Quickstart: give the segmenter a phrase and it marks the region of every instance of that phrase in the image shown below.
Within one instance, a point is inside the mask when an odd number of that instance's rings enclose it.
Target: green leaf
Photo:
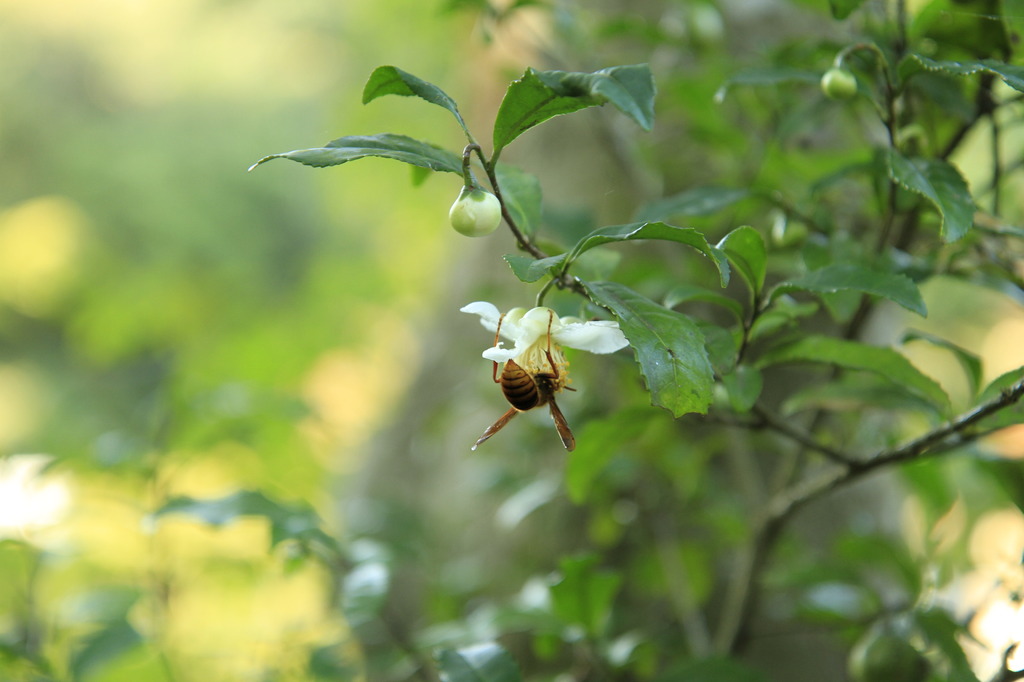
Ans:
[[[977,400],[978,405],[999,398],[1003,391],[1012,390],[1024,377],[1024,367],[1006,372],[995,379],[982,391]],[[999,428],[1024,423],[1024,400],[1008,406],[983,420],[983,424],[986,429]]]
[[[656,220],[671,216],[682,216],[686,217],[711,215],[728,207],[750,196],[750,190],[724,187],[709,186],[690,189],[684,192],[649,203],[640,209],[637,216],[638,220]]]
[[[1024,514],[1024,468],[1022,468],[1018,459],[979,459],[972,462],[973,466],[978,466],[981,470],[989,474],[992,480],[1005,494],[1008,500]]]
[[[622,583],[622,575],[611,571],[598,568],[596,556],[589,556],[564,558],[560,563],[561,578],[550,587],[552,612],[567,624],[581,625],[587,634],[596,638],[604,635],[611,615],[612,603]]]
[[[765,282],[767,256],[765,243],[759,232],[750,226],[740,226],[729,233],[718,243],[717,248],[724,252],[756,296],[760,294]]]
[[[504,203],[520,230],[528,235],[534,234],[540,226],[542,213],[542,196],[540,183],[536,176],[514,167],[499,163],[496,167],[496,174]]]
[[[961,636],[969,636],[965,627],[957,623],[949,613],[937,608],[932,608],[922,611],[914,612],[913,617],[914,622],[923,632],[929,643],[938,648],[949,663],[949,675],[945,678],[950,682],[979,682],[959,642]]]
[[[720,376],[731,373],[736,365],[738,353],[738,342],[737,333],[723,327],[702,321],[698,321],[698,327],[704,338],[704,344],[714,372]]]
[[[508,254],[503,257],[517,277],[522,281],[528,283],[536,282],[546,275],[555,273],[562,265],[568,255],[565,253],[542,259],[535,259],[531,257],[512,254]]]
[[[1020,92],[1024,92],[1024,66],[1014,65],[991,59],[956,61],[944,61],[934,60],[919,54],[914,53],[907,56],[900,66],[900,74],[905,77],[911,76],[918,66],[928,71],[936,71],[955,76],[970,76],[980,72],[988,73],[998,76],[1010,87]]]
[[[71,679],[77,682],[88,678],[123,655],[140,646],[144,641],[141,635],[124,619],[119,619],[104,625],[102,629],[88,637],[81,649],[73,654],[70,664]]]
[[[347,136],[332,141],[323,147],[285,152],[264,157],[250,167],[250,171],[267,161],[278,158],[285,158],[313,167],[328,167],[367,157],[378,157],[392,159],[436,171],[452,172],[461,175],[462,171],[462,161],[460,156],[434,145],[402,135],[385,133],[371,136]]]
[[[415,187],[421,186],[431,174],[430,169],[418,166],[409,166],[411,183]]]
[[[352,660],[345,641],[333,641],[333,642],[310,649],[307,663],[309,682],[335,682],[341,680],[359,680],[361,674],[360,663]]]
[[[1001,14],[1003,21],[1008,44],[1017,50],[1024,44],[1024,0],[1001,0]]]
[[[952,352],[964,370],[967,378],[971,396],[975,396],[979,388],[983,370],[981,360],[979,356],[945,339],[921,331],[911,330],[904,335],[902,343],[915,340],[922,340]]]
[[[763,386],[763,378],[761,372],[755,367],[748,365],[737,365],[733,372],[722,376],[721,381],[727,392],[730,405],[737,412],[742,413],[749,412],[760,396]]]
[[[724,100],[730,90],[737,86],[775,86],[792,83],[819,84],[821,79],[820,72],[781,67],[769,67],[745,70],[736,74],[723,83],[714,96],[715,101],[720,103]]]
[[[948,242],[953,242],[964,236],[972,228],[975,206],[967,185],[957,169],[948,163],[938,159],[906,158],[893,149],[889,149],[890,177],[907,190],[921,195],[928,199],[938,210],[942,223],[942,236]]]
[[[663,304],[666,308],[673,308],[686,302],[697,302],[710,303],[724,308],[731,312],[737,321],[743,321],[743,306],[737,301],[718,292],[694,285],[677,285],[666,294]]]
[[[861,298],[861,294],[855,291],[837,291],[832,293],[822,293],[818,294],[826,309],[832,318],[839,323],[846,323],[850,321],[856,313],[860,306]]]
[[[816,293],[828,293],[843,290],[852,290],[888,299],[911,311],[923,316],[927,315],[926,306],[917,285],[909,278],[900,274],[870,269],[860,265],[849,263],[837,263],[808,273],[801,277],[781,283],[774,287],[768,297],[770,300],[779,294],[798,290]]]
[[[437,658],[441,678],[443,682],[521,682],[522,678],[518,668],[509,653],[496,643],[489,642],[458,649],[446,649],[439,652]]]
[[[798,302],[790,297],[784,295],[773,301],[771,307],[757,317],[749,332],[749,342],[768,336],[781,329],[791,327],[798,319],[812,315],[818,311],[819,307],[817,303],[811,302]]]
[[[1003,391],[1011,389],[1015,385],[1024,378],[1024,366],[1005,372],[987,385],[978,398],[978,402],[985,402],[997,398]]]
[[[704,414],[712,400],[713,372],[704,344],[703,334],[694,322],[686,316],[661,306],[620,284],[612,282],[583,282],[588,294],[594,302],[610,310],[620,323],[620,327],[633,349],[654,405],[667,409],[677,417],[692,412]]]
[[[937,408],[943,414],[950,414],[949,398],[939,384],[919,371],[902,355],[893,349],[866,345],[858,342],[822,336],[809,336],[787,345],[770,350],[758,360],[757,366],[762,368],[777,364],[793,362],[806,362],[832,364],[848,369],[872,372],[924,399]]]
[[[907,410],[920,412],[932,417],[940,419],[945,415],[932,403],[889,382],[875,374],[861,374],[854,376],[844,376],[829,382],[812,385],[798,391],[787,398],[784,403],[781,412],[785,415],[791,415],[801,411],[813,409],[823,409],[831,411],[852,412],[870,409],[894,412]]]
[[[853,569],[850,578],[852,582],[863,583],[865,569],[873,575],[882,575],[893,580],[888,584],[900,586],[910,594],[919,594],[922,581],[922,573],[917,558],[911,552],[909,547],[898,538],[883,532],[866,532],[862,529],[849,529],[837,539],[832,554],[833,561],[844,567]],[[880,600],[881,596],[874,592],[874,599]]]
[[[570,500],[577,505],[582,505],[589,497],[595,481],[611,460],[626,446],[635,445],[649,427],[652,411],[647,408],[621,411],[600,420],[591,420],[584,425],[578,435],[577,446],[569,458],[565,470],[565,487]]]
[[[845,19],[863,4],[863,0],[828,0],[833,17],[839,20]]]
[[[442,90],[436,86],[394,66],[381,66],[373,71],[364,88],[362,99],[362,103],[366,104],[379,97],[390,94],[402,96],[415,96],[445,109],[452,113],[463,130],[469,135],[468,129],[454,100]]]
[[[220,526],[230,523],[241,517],[257,516],[266,518],[270,522],[272,546],[286,540],[316,541],[335,553],[339,551],[337,544],[322,528],[320,519],[313,509],[302,503],[287,505],[269,499],[261,492],[244,490],[219,498],[198,499],[186,496],[173,498],[151,515],[155,521],[169,514],[184,514],[209,525]]]
[[[500,106],[496,117],[493,142],[494,148],[492,159],[496,159],[502,149],[527,130],[555,116],[571,113],[584,108],[610,103],[647,130],[653,127],[655,85],[649,67],[645,64],[607,68],[593,73],[527,70],[521,78],[511,83]]]
[[[577,243],[569,254],[569,264],[583,253],[591,249],[604,244],[635,240],[660,240],[677,242],[690,246],[708,257],[716,267],[723,287],[728,284],[730,272],[726,256],[723,252],[708,243],[704,235],[697,229],[672,226],[662,222],[640,222],[599,228],[586,236]]]

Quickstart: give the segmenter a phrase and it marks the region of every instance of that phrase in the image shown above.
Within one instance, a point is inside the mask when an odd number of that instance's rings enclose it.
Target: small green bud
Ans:
[[[493,232],[498,226],[502,217],[500,203],[496,196],[479,188],[472,188],[464,187],[459,196],[450,209],[449,217],[452,227],[461,234],[472,237],[484,236]]]
[[[836,100],[850,99],[856,95],[858,87],[856,77],[849,71],[845,69],[837,67],[833,67],[824,74],[820,82],[822,90],[826,97]]]

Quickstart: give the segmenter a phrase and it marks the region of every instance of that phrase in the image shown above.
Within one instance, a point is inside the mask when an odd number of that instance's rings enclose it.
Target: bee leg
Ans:
[[[560,372],[552,357],[551,350],[551,326],[552,326],[554,314],[552,310],[549,314],[549,321],[547,335],[547,346],[545,353],[548,363],[552,370],[550,374],[542,375],[549,377],[556,382],[557,382],[560,376]],[[560,390],[564,389],[565,390],[575,391],[576,389],[566,386],[562,386]]]
[[[519,411],[514,408],[510,408],[506,413],[499,418],[496,422],[486,429],[482,435],[470,449],[475,451],[477,447],[503,428]]]
[[[502,313],[497,326],[494,344],[495,348],[499,345],[500,337],[500,331],[505,313]],[[500,380],[498,376],[498,363],[493,361],[492,376],[492,380],[496,383],[500,383]]]
[[[551,328],[553,321],[554,312],[549,310],[549,320],[547,332],[547,347],[545,351],[546,356],[552,371],[552,378],[557,381],[559,377],[559,371],[553,360],[551,353]]]

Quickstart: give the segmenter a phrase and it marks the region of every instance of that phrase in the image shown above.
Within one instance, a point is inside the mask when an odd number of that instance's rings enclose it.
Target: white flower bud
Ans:
[[[452,206],[450,210],[449,216],[452,227],[461,234],[472,237],[484,236],[493,232],[498,226],[502,218],[500,202],[495,195],[478,188],[463,188],[458,198]]]

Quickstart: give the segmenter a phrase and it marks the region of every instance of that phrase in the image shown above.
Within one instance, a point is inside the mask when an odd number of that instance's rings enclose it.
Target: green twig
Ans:
[[[553,277],[546,282],[538,293],[536,299],[535,305],[539,307],[543,305],[544,298],[553,285],[558,281],[559,278]]]

